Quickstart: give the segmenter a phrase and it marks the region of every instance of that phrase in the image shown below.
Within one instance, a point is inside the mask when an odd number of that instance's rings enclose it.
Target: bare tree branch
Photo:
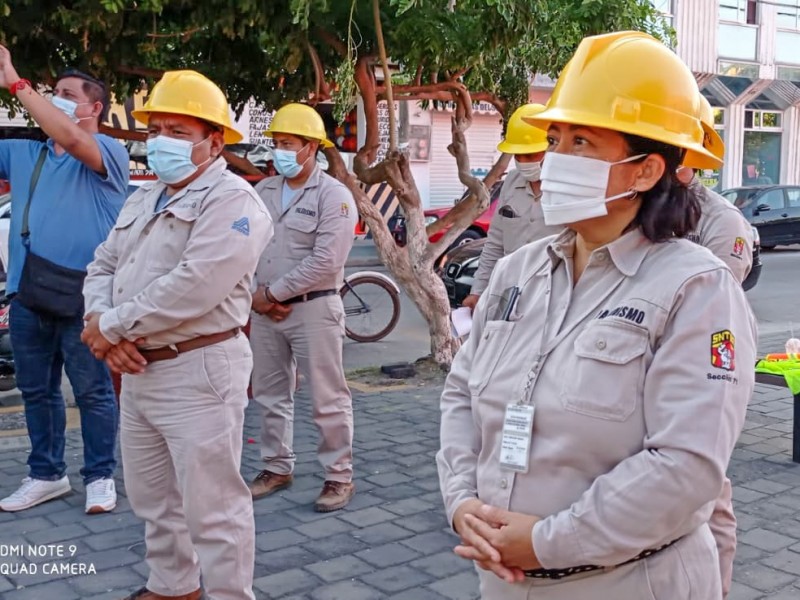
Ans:
[[[184,43],[196,33],[203,30],[205,28],[201,26],[185,31],[181,32],[165,33],[149,33],[145,34],[147,37],[156,39],[175,38],[180,38]]]
[[[465,133],[472,123],[472,102],[468,90],[463,86],[454,94],[457,104],[456,113],[452,120],[452,142],[447,149],[456,160],[459,179],[476,199],[471,211],[465,208],[461,219],[456,219],[454,224],[469,225],[460,220],[470,218],[469,222],[486,209],[489,203],[489,196],[487,188],[481,180],[471,174],[470,165]],[[455,241],[462,232],[464,228],[452,227],[427,251],[434,257],[439,256]]]
[[[423,70],[423,65],[420,63],[417,67],[413,81],[415,86],[419,86],[421,85],[421,81]]]
[[[380,10],[380,0],[373,0],[373,17],[375,26],[378,49],[384,77],[384,85],[388,107],[389,121],[389,151],[393,152],[397,150],[397,133],[392,84],[381,21]]]
[[[315,79],[315,89],[312,95],[313,102],[317,103],[326,101],[330,99],[330,87],[325,79],[324,70],[320,57],[315,47],[311,44],[309,40],[306,40],[307,47],[310,59],[313,67]]]
[[[370,164],[375,161],[379,147],[378,114],[378,102],[375,90],[375,84],[371,69],[372,62],[375,57],[366,55],[358,58],[356,64],[354,78],[362,99],[366,129],[365,143],[359,153],[364,152],[363,157],[366,163]]]
[[[99,128],[99,132],[114,138],[129,141],[146,141],[147,137],[147,133],[143,131],[134,131],[125,129],[110,127],[104,124],[100,124]]]
[[[333,34],[328,31],[321,28],[316,28],[315,32],[323,42],[332,48],[340,55],[343,57],[347,57],[348,53],[347,45],[341,40]]]

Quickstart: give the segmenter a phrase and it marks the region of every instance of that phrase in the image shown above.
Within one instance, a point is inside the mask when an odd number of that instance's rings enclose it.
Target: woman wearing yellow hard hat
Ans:
[[[540,179],[542,163],[548,144],[546,131],[528,124],[523,120],[546,110],[544,105],[531,103],[519,107],[509,119],[505,138],[498,144],[497,149],[501,152],[514,155],[516,168],[509,172],[503,184],[490,226],[486,242],[481,252],[479,264],[470,293],[463,301],[463,306],[474,309],[482,292],[486,289],[493,269],[499,259],[528,243],[559,232],[563,228],[548,226],[544,222],[541,206],[541,186]]]
[[[542,206],[546,223],[568,227],[562,234],[527,245],[499,262],[475,312],[472,333],[454,361],[442,397],[441,449],[437,455],[441,486],[449,520],[462,540],[455,553],[478,564],[482,598],[490,600],[553,600],[666,598],[708,600],[722,597],[717,551],[707,521],[722,487],[726,469],[754,384],[755,322],[743,292],[727,268],[703,248],[681,238],[696,226],[699,207],[674,175],[689,150],[712,160],[698,115],[699,92],[691,72],[668,48],[644,33],[624,32],[584,38],[559,80],[546,110],[526,120],[548,131],[550,147],[542,169]]]

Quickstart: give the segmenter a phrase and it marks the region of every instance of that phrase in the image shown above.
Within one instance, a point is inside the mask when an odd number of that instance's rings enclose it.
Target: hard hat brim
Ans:
[[[546,110],[532,117],[523,117],[524,122],[547,131],[552,123],[562,123],[607,129],[621,133],[638,136],[678,147],[706,160],[716,166],[704,168],[719,168],[724,162],[700,144],[692,140],[690,132],[680,134],[676,132],[668,132],[663,128],[649,125],[642,121],[614,119],[600,115],[549,106]]]
[[[307,136],[302,136],[297,133],[288,131],[272,130],[267,130],[262,133],[266,136],[264,137],[272,138],[274,133],[283,133],[288,135],[292,135],[296,137],[309,137]],[[318,139],[320,138],[307,138],[309,139],[313,139],[319,142],[322,148],[331,148],[335,146],[331,141],[326,138]]]
[[[509,143],[503,139],[497,146],[498,151],[508,154],[533,154],[546,151],[549,145],[546,141],[538,144],[517,144]]]
[[[151,113],[177,114],[181,115],[190,116],[202,121],[205,121],[222,128],[224,132],[224,141],[226,145],[238,143],[242,141],[243,135],[236,130],[222,123],[219,123],[198,117],[192,112],[188,110],[182,110],[170,107],[168,108],[151,107],[146,109],[144,108],[132,111],[131,113],[135,120],[145,125],[149,124],[149,117]]]
[[[725,147],[724,142],[719,134],[714,128],[702,123],[703,130],[705,135],[704,140],[704,146],[715,158],[715,160],[710,160],[705,156],[698,154],[693,151],[687,151],[686,155],[684,159],[683,166],[699,169],[717,169],[724,160]]]

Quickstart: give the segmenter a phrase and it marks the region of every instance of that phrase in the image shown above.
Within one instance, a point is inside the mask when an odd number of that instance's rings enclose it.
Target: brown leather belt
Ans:
[[[314,291],[308,293],[290,298],[281,303],[284,304],[290,304],[300,302],[306,302],[318,298],[337,294],[339,290],[333,289],[328,290]]]
[[[228,340],[236,336],[240,332],[240,328],[236,328],[231,330],[211,335],[202,336],[181,342],[173,345],[152,349],[140,349],[139,351],[143,358],[149,363],[173,359],[180,354],[199,349]]]

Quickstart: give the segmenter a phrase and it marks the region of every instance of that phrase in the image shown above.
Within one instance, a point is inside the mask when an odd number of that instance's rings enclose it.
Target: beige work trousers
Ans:
[[[268,317],[252,314],[250,338],[254,359],[252,390],[254,399],[263,407],[261,434],[261,455],[269,471],[280,474],[292,473],[296,459],[293,449],[295,366],[304,377],[310,392],[313,418],[319,433],[318,458],[325,472],[326,480],[348,482],[352,480],[352,458],[353,424],[352,397],[345,378],[343,364],[344,311],[339,294],[292,304],[292,312],[284,321],[275,322]]]
[[[714,539],[707,524],[680,540],[670,547],[648,558],[603,572],[599,571],[571,576],[560,580],[544,579],[526,579],[523,583],[509,584],[487,571],[479,570],[482,600],[721,600],[722,594],[717,553]]]
[[[199,587],[201,571],[208,600],[255,600],[252,589],[255,543],[255,530],[251,494],[240,473],[244,412],[247,402],[247,388],[252,366],[252,352],[244,334],[227,341],[180,355],[176,359],[151,363],[143,374],[123,376],[121,399],[121,448],[127,496],[136,515],[145,521],[146,561],[150,570],[147,589],[166,596],[187,594]]]

